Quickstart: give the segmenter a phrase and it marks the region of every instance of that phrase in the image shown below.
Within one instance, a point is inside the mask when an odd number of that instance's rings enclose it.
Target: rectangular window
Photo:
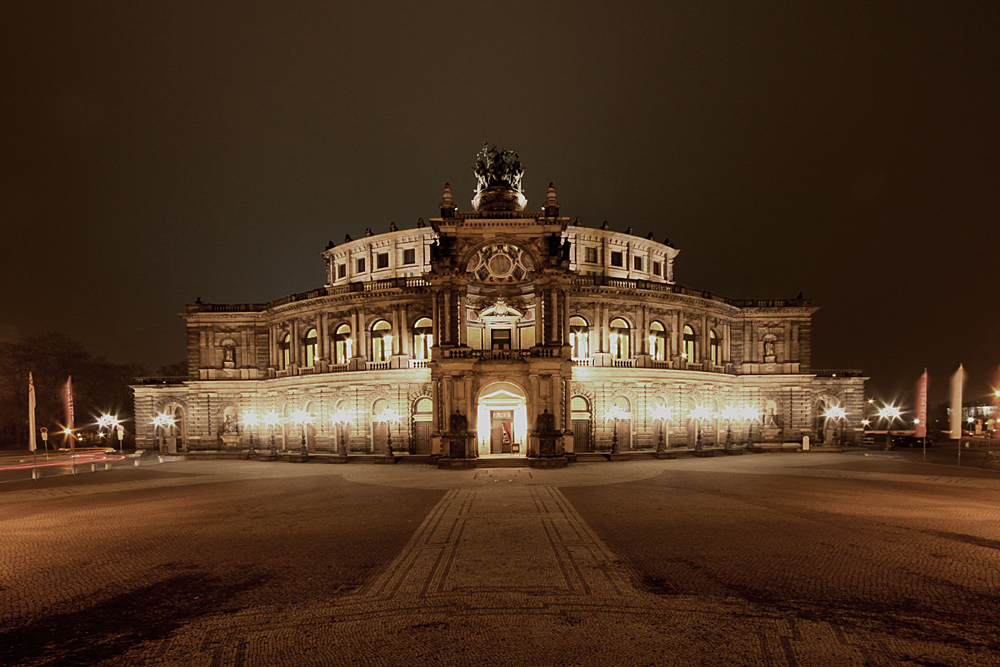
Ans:
[[[597,264],[597,248],[593,247],[585,247],[585,262]]]
[[[415,264],[415,248],[403,249],[403,264],[408,265]]]
[[[341,279],[346,277],[346,263],[337,265],[338,277]]]
[[[511,349],[511,330],[507,329],[491,330],[491,348],[494,350],[507,350]]]
[[[365,273],[366,269],[366,263],[365,258],[358,259],[356,264],[357,268],[357,273]]]
[[[388,253],[378,253],[377,256],[377,268],[380,269],[387,268],[389,265],[389,258]]]
[[[611,251],[611,266],[623,267],[623,259],[622,252],[618,251]]]
[[[654,260],[653,265],[653,274],[657,276],[661,276],[660,267],[660,262],[655,262]]]
[[[643,267],[643,261],[641,257],[633,257],[634,270],[638,271],[642,271]]]

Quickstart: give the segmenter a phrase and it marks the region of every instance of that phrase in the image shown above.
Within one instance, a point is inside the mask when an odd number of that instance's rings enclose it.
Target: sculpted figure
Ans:
[[[465,434],[467,431],[467,424],[468,426],[467,418],[464,416],[456,409],[455,413],[450,418],[450,432],[453,434]]]
[[[554,415],[550,414],[546,408],[542,414],[538,415],[536,422],[536,428],[539,434],[551,433],[555,431],[554,419]]]

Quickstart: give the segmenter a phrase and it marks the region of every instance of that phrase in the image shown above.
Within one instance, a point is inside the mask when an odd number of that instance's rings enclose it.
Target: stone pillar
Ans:
[[[399,307],[400,333],[401,339],[401,353],[410,357],[411,353],[410,349],[411,343],[411,333],[408,320],[408,309],[406,303],[402,303]]]

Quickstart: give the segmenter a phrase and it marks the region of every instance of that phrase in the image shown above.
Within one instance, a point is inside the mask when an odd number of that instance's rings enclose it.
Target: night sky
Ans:
[[[675,266],[677,283],[735,298],[794,298],[800,291],[815,304],[814,368],[862,368],[872,377],[868,391],[912,405],[914,384],[926,365],[931,372],[932,400],[943,400],[950,374],[963,362],[971,375],[966,397],[990,392],[1000,362],[996,220],[1000,209],[1000,2],[848,2],[810,3],[677,2],[443,3],[315,2],[50,2],[10,0],[0,4],[0,281],[4,297],[0,341],[58,329],[82,341],[92,353],[155,368],[184,358],[183,321],[176,315],[199,296],[207,302],[263,302],[323,285],[325,243],[434,216],[446,180],[465,209],[474,187],[471,165],[484,141],[514,150],[522,159],[528,208],[540,208],[548,182],[554,180],[564,215],[670,241],[682,251]]]

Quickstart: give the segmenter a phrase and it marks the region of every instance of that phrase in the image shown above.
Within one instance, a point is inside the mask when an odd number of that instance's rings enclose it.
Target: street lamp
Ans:
[[[253,411],[243,413],[244,424],[246,425],[249,432],[249,449],[248,456],[251,458],[256,457],[254,437],[253,429],[258,426],[258,415]]]
[[[308,449],[306,441],[306,430],[307,424],[311,424],[313,419],[311,414],[304,410],[297,410],[292,413],[293,421],[297,424],[301,426],[301,454],[304,456],[308,456]]]
[[[662,453],[666,451],[665,432],[672,413],[672,409],[664,404],[659,404],[652,411],[652,418],[656,421],[660,421],[660,429],[657,444],[657,452]]]
[[[271,456],[276,457],[277,455],[276,445],[274,431],[275,426],[280,422],[280,417],[272,410],[267,413],[264,417],[264,422],[268,427],[270,435]]]
[[[721,413],[724,420],[727,424],[727,428],[725,444],[725,449],[731,449],[733,444],[732,431],[732,421],[739,417],[739,410],[734,406],[727,406]]]
[[[172,417],[164,413],[158,413],[153,421],[154,427],[159,427],[161,430],[161,439],[160,456],[167,454],[166,437],[167,428],[174,425],[175,421]]]
[[[117,428],[119,424],[119,420],[115,417],[104,413],[98,420],[98,424],[101,429],[107,429],[108,436],[107,436],[109,444],[111,440],[111,435]],[[121,452],[121,440],[119,440],[120,450]]]
[[[839,446],[842,444],[843,432],[843,424],[846,417],[846,411],[840,406],[828,407],[824,416],[827,420],[831,419],[835,419],[835,444]]]
[[[891,433],[893,422],[900,417],[900,411],[897,407],[889,405],[890,406],[884,406],[878,413],[879,418],[887,420],[887,433],[885,449],[890,450],[892,446]]]
[[[347,426],[351,421],[347,411],[341,408],[330,418],[337,427],[339,432],[339,448],[340,456],[346,458],[347,454],[345,434]]]
[[[754,422],[759,420],[760,416],[760,411],[755,407],[751,406],[747,406],[741,409],[741,418],[748,423],[746,436],[747,436],[746,448],[752,447],[753,426]]]
[[[616,405],[614,405],[606,411],[604,416],[605,421],[614,420],[612,445],[611,454],[615,455],[619,453],[618,433],[618,425],[620,421],[631,419],[631,413]]]
[[[696,445],[695,450],[702,450],[702,420],[707,419],[711,416],[710,410],[705,406],[700,405],[690,412],[690,417],[696,420],[697,428]]]
[[[387,428],[387,435],[385,456],[389,457],[393,456],[393,452],[392,448],[391,439],[392,424],[400,422],[400,416],[398,411],[386,407],[377,418],[380,423],[386,424]]]

